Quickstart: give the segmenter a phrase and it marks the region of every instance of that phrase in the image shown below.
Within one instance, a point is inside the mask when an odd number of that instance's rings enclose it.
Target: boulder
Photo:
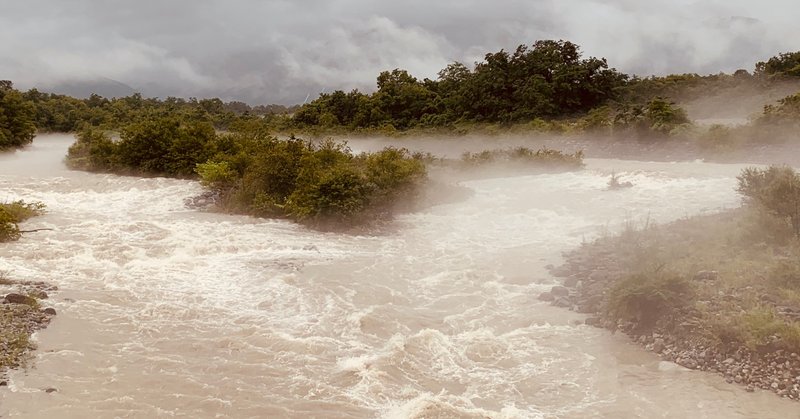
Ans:
[[[657,353],[661,353],[665,348],[665,343],[663,339],[661,338],[655,338],[652,346],[652,350]]]
[[[10,293],[5,296],[5,301],[12,304],[19,304],[34,305],[37,301],[33,298],[25,295],[14,293]]]

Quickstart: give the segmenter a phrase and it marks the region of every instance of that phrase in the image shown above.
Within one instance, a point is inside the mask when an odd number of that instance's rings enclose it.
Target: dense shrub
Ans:
[[[125,168],[148,173],[166,174],[184,177],[193,175],[197,164],[207,161],[213,153],[212,145],[216,134],[211,124],[200,122],[187,122],[171,117],[146,120],[126,126],[121,133],[121,139],[115,147],[120,165]]]
[[[800,322],[786,320],[777,315],[772,307],[760,306],[742,312],[735,316],[719,319],[711,325],[714,336],[722,343],[728,345],[743,345],[752,351],[767,351],[784,350],[788,353],[800,351]]]
[[[181,177],[193,177],[197,164],[207,161],[216,151],[217,136],[212,126],[208,123],[192,121],[183,121],[174,117],[162,117],[145,120],[125,126],[122,130],[119,141],[114,141],[100,130],[93,128],[86,128],[77,134],[77,141],[68,150],[68,166],[83,170],[165,175]]]
[[[609,316],[616,321],[633,322],[639,329],[646,330],[652,328],[660,318],[693,302],[695,291],[693,285],[687,279],[677,275],[664,272],[645,272],[631,275],[618,282],[610,292],[609,301]]]
[[[224,205],[228,210],[261,216],[286,217],[311,225],[321,227],[358,224],[382,218],[408,203],[413,201],[418,188],[427,178],[422,156],[413,156],[403,149],[388,148],[378,152],[355,155],[343,144],[328,140],[316,145],[293,137],[286,140],[275,138],[263,131],[244,130],[225,136],[234,143],[226,152],[219,152],[211,161],[196,166],[204,184],[221,192],[225,199]]]
[[[743,195],[748,202],[759,206],[772,215],[786,221],[791,228],[795,236],[800,237],[800,176],[790,167],[772,166],[766,169],[754,168],[745,168],[738,177],[738,192]]]
[[[80,170],[95,171],[111,171],[115,169],[119,166],[117,155],[117,145],[106,135],[101,131],[97,129],[87,127],[76,135],[76,142],[68,148],[67,165],[71,168]]]
[[[583,167],[583,151],[578,151],[571,154],[552,149],[546,147],[536,150],[525,147],[516,147],[516,148],[504,150],[486,150],[474,153],[466,152],[461,157],[462,162],[471,167],[480,166],[495,163],[506,163],[519,164],[535,168],[546,168],[577,169]]]
[[[0,80],[0,150],[22,146],[30,143],[35,135],[36,127],[34,120],[34,108],[32,104],[24,99],[18,91],[14,90],[10,81]]]
[[[674,135],[680,134],[691,123],[685,110],[664,98],[657,97],[642,105],[631,105],[623,106],[614,117],[613,125],[614,131],[629,131],[637,135],[646,137]]]
[[[26,203],[23,201],[15,201],[10,203],[0,203],[0,242],[5,242],[19,239],[21,235],[18,224],[23,221],[34,216],[44,213],[44,205],[38,202],[30,203]]]
[[[800,77],[800,51],[796,52],[792,52],[782,53],[777,56],[771,58],[765,62],[760,62],[756,64],[756,74],[761,75],[776,76],[774,75],[784,76]]]

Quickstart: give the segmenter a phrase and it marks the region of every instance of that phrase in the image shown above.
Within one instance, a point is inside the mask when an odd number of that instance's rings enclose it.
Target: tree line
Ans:
[[[127,125],[150,117],[176,116],[181,119],[210,123],[216,130],[225,130],[238,121],[257,121],[269,129],[282,132],[337,129],[349,131],[370,130],[390,132],[421,128],[455,129],[459,124],[517,124],[582,118],[588,128],[595,128],[599,118],[606,114],[617,127],[642,127],[645,119],[658,132],[665,132],[685,122],[678,109],[667,109],[675,100],[696,98],[723,89],[739,86],[765,86],[777,80],[800,77],[800,52],[780,54],[756,65],[752,73],[742,69],[732,74],[680,74],[642,78],[625,74],[609,67],[605,58],[584,58],[578,46],[568,41],[543,40],[529,46],[521,45],[512,52],[502,50],[488,54],[471,67],[458,62],[451,63],[439,72],[436,79],[418,79],[400,68],[378,74],[375,93],[334,91],[322,94],[311,102],[297,106],[267,105],[251,106],[242,102],[224,102],[220,99],[146,98],[139,94],[110,99],[94,95],[83,99],[31,90],[20,92],[14,89],[10,81],[0,82],[0,148],[16,147],[29,143],[36,130],[47,132],[75,132],[88,125],[108,130],[118,130]],[[671,125],[665,123],[665,119],[654,114],[665,110]]]

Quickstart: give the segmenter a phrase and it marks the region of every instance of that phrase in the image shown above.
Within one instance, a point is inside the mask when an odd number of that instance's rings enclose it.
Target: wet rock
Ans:
[[[1,381],[0,382],[0,387],[6,386],[8,385],[7,381],[3,380]]]
[[[652,350],[657,353],[661,353],[665,348],[665,343],[663,339],[661,338],[656,338],[653,343],[652,346]]]
[[[47,393],[51,393],[58,392],[57,388],[49,387],[43,390]]]
[[[43,309],[43,312],[48,315],[54,316],[57,314],[55,309],[50,307]]]
[[[5,296],[5,301],[9,303],[16,304],[20,304],[33,305],[37,302],[34,298],[20,294],[14,293],[10,293]]]
[[[555,297],[549,292],[544,292],[539,295],[538,299],[542,301],[554,301]]]
[[[550,294],[556,298],[561,297],[565,297],[569,296],[569,289],[563,286],[553,286],[551,289]]]
[[[217,204],[221,197],[219,191],[206,191],[201,194],[197,196],[191,197],[184,199],[184,204],[187,208],[194,209],[203,209]]]

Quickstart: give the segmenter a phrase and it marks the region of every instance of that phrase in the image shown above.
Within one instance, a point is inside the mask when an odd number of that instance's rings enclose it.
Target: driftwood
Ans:
[[[52,231],[55,229],[49,228],[40,228],[40,229],[22,230],[19,231],[19,233],[26,233],[44,231]]]

